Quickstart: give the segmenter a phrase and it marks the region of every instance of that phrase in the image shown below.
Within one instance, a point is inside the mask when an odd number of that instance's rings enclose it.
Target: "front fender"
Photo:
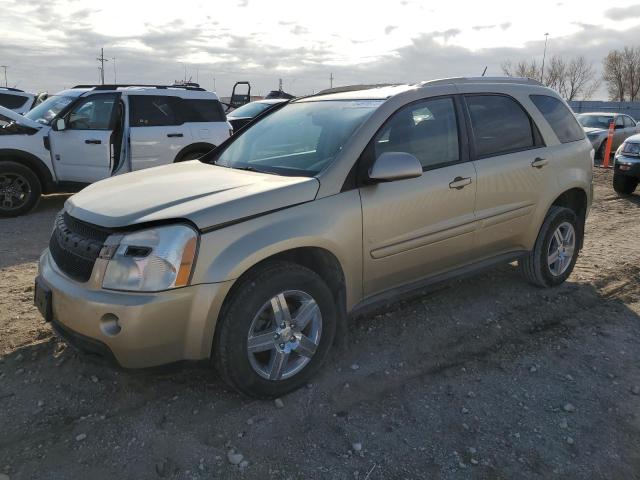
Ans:
[[[258,263],[284,251],[304,247],[315,247],[327,250],[337,258],[342,268],[345,278],[348,308],[358,302],[362,295],[362,221],[359,191],[351,190],[342,193],[281,210],[204,234],[201,238],[197,261],[192,283],[213,283],[234,280]]]

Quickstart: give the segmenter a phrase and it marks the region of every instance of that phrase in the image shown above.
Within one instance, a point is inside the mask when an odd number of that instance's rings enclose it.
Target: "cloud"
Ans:
[[[305,27],[295,24],[291,30],[291,33],[295,35],[300,35],[309,33],[309,30]]]
[[[496,27],[496,25],[479,25],[477,26],[473,26],[472,29],[478,31],[489,29],[492,29]]]
[[[249,0],[239,0],[238,4],[236,5],[239,7],[247,7],[249,4]]]
[[[394,25],[387,25],[384,30],[385,35],[388,35],[399,27],[396,26]]]
[[[451,38],[456,36],[460,34],[461,30],[456,28],[452,28],[442,31],[437,31],[432,33],[431,35],[435,37],[442,37],[446,43],[450,38]]]
[[[510,22],[505,22],[503,23],[502,23],[498,26],[503,30],[505,30],[511,27],[512,23]]]
[[[606,10],[604,14],[609,19],[617,21],[640,17],[640,4],[630,6],[626,7],[616,7]]]

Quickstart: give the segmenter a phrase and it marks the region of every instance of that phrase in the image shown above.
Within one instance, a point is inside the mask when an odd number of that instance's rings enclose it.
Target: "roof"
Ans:
[[[429,87],[440,85],[473,84],[480,84],[484,83],[493,84],[505,84],[528,85],[543,86],[540,82],[534,79],[523,77],[508,77],[456,77],[424,81],[417,84],[389,84],[367,85],[354,85],[338,87],[321,91],[316,94],[299,99],[303,101],[338,100],[387,99],[393,96],[411,89]]]
[[[623,114],[619,112],[580,112],[575,115],[590,115],[609,116],[613,116]]]

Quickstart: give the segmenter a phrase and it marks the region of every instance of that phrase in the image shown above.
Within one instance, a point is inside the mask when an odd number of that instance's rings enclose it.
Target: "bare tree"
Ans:
[[[549,61],[543,79],[541,69],[535,60],[529,62],[521,61],[514,66],[511,61],[507,61],[502,64],[502,69],[506,76],[519,76],[539,79],[545,85],[555,90],[567,100],[574,100],[578,98],[587,99],[596,91],[600,84],[593,66],[584,56],[573,57],[568,60],[560,56],[554,55]]]
[[[607,84],[609,98],[612,100],[624,101],[626,93],[626,83],[625,78],[626,74],[625,69],[625,62],[622,54],[615,50],[611,50],[603,61],[603,79]]]
[[[517,65],[513,66],[512,62],[509,60],[502,63],[501,67],[505,75],[509,76],[533,78],[534,79],[540,79],[541,75],[541,68],[534,59],[529,63],[525,61],[520,61]]]
[[[621,53],[624,64],[625,79],[626,85],[626,90],[629,100],[632,101],[638,100],[638,96],[640,89],[640,47],[637,48],[633,47],[624,47],[624,49]]]
[[[596,78],[595,71],[592,64],[583,56],[579,56],[570,60],[566,68],[564,88],[561,93],[566,100],[574,100],[579,96],[582,98],[587,98],[599,87],[599,82]]]

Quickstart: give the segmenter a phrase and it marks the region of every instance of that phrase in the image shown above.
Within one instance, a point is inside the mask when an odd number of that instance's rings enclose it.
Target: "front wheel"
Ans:
[[[631,195],[635,190],[638,184],[638,179],[624,175],[614,173],[613,182],[613,187],[616,192],[622,195]]]
[[[571,273],[577,260],[583,229],[578,223],[578,218],[572,210],[563,207],[553,206],[549,211],[541,227],[533,250],[518,262],[523,275],[530,283],[542,287],[551,287],[559,285],[565,281]]]
[[[31,169],[19,163],[10,161],[2,161],[0,164],[0,217],[15,217],[26,213],[36,206],[41,196],[41,185],[39,179]]]
[[[260,398],[270,398],[283,395],[304,385],[315,373],[326,358],[334,339],[338,315],[333,297],[325,282],[314,272],[302,266],[287,262],[273,262],[261,267],[238,285],[223,309],[214,340],[213,351],[214,364],[225,381],[244,394]]]

